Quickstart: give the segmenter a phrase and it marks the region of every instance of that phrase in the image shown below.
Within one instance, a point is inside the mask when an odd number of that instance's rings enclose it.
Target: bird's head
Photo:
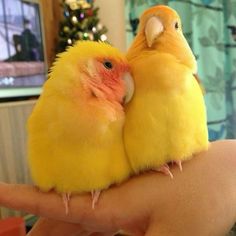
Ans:
[[[91,101],[106,100],[112,103],[127,103],[132,97],[134,90],[134,86],[132,78],[130,74],[130,69],[127,60],[124,55],[115,48],[106,43],[101,42],[79,41],[75,46],[71,47],[65,52],[59,55],[58,59],[52,68],[51,76],[51,80],[54,80],[54,86],[60,91],[76,98],[81,99],[82,97]]]
[[[138,33],[135,40],[128,53],[128,59],[132,58],[136,54],[132,51],[139,50],[155,50],[158,52],[168,53],[173,55],[177,60],[189,67],[195,73],[197,69],[196,61],[194,56],[183,34],[182,29],[181,21],[179,16],[176,11],[169,7],[162,5],[158,5],[149,9],[144,12],[140,19],[140,24]]]

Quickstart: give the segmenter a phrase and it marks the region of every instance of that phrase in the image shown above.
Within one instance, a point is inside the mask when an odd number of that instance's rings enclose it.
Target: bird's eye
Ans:
[[[110,70],[111,69],[113,68],[113,64],[109,61],[105,61],[103,64],[105,68]]]
[[[179,29],[179,23],[177,21],[175,24],[175,28],[176,30]]]

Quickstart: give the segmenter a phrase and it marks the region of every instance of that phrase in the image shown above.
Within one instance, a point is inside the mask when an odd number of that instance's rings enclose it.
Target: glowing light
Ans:
[[[96,27],[92,27],[92,31],[95,33],[97,31]]]
[[[101,41],[106,41],[107,40],[107,36],[104,34],[103,33],[100,37]]]
[[[81,13],[80,15],[80,19],[83,19],[85,17],[84,13]]]
[[[70,39],[68,39],[67,42],[70,46],[72,44],[72,40]]]
[[[78,20],[76,16],[73,16],[71,19],[73,23],[78,23]]]

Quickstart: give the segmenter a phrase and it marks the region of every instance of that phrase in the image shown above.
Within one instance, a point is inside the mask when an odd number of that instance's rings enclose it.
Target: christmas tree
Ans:
[[[63,0],[62,4],[64,15],[64,20],[60,23],[59,34],[59,41],[57,49],[57,52],[61,52],[65,50],[67,46],[71,46],[78,40],[106,41],[108,37],[104,34],[108,31],[100,22],[99,24],[98,12],[99,8],[94,8],[94,0]]]

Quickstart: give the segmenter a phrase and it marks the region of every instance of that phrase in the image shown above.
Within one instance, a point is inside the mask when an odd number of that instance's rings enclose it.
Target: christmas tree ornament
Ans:
[[[77,3],[77,0],[66,0],[65,3],[69,6],[71,10],[77,10],[79,7]]]
[[[104,34],[103,33],[100,37],[101,41],[106,41],[107,40],[107,36]]]
[[[66,18],[70,16],[68,15],[70,15],[68,10],[65,10],[64,13],[64,15]]]
[[[66,0],[65,3],[69,6],[71,10],[84,9],[86,9],[91,8],[91,4],[89,3],[85,0]]]
[[[72,40],[69,38],[67,41],[68,45],[72,45]]]
[[[80,8],[78,4],[75,2],[76,3],[71,3],[70,6],[71,10],[76,10]]]
[[[86,15],[89,16],[93,16],[93,10],[92,9],[89,9],[86,11]]]
[[[80,12],[79,19],[82,20],[83,20],[85,16],[83,12],[81,14]]]
[[[86,9],[91,8],[91,4],[90,4],[85,0],[77,0],[77,4],[81,7],[79,8]]]
[[[72,3],[76,2],[76,0],[65,0],[65,2],[68,6],[69,5]]]
[[[72,16],[71,21],[73,24],[77,24],[78,22],[78,18],[76,16]]]
[[[64,26],[63,29],[64,32],[67,33],[71,30],[70,29],[68,26]]]
[[[86,31],[83,35],[83,39],[86,40],[88,39],[88,33]]]
[[[93,33],[97,32],[97,31],[96,27],[92,27],[92,31]]]

